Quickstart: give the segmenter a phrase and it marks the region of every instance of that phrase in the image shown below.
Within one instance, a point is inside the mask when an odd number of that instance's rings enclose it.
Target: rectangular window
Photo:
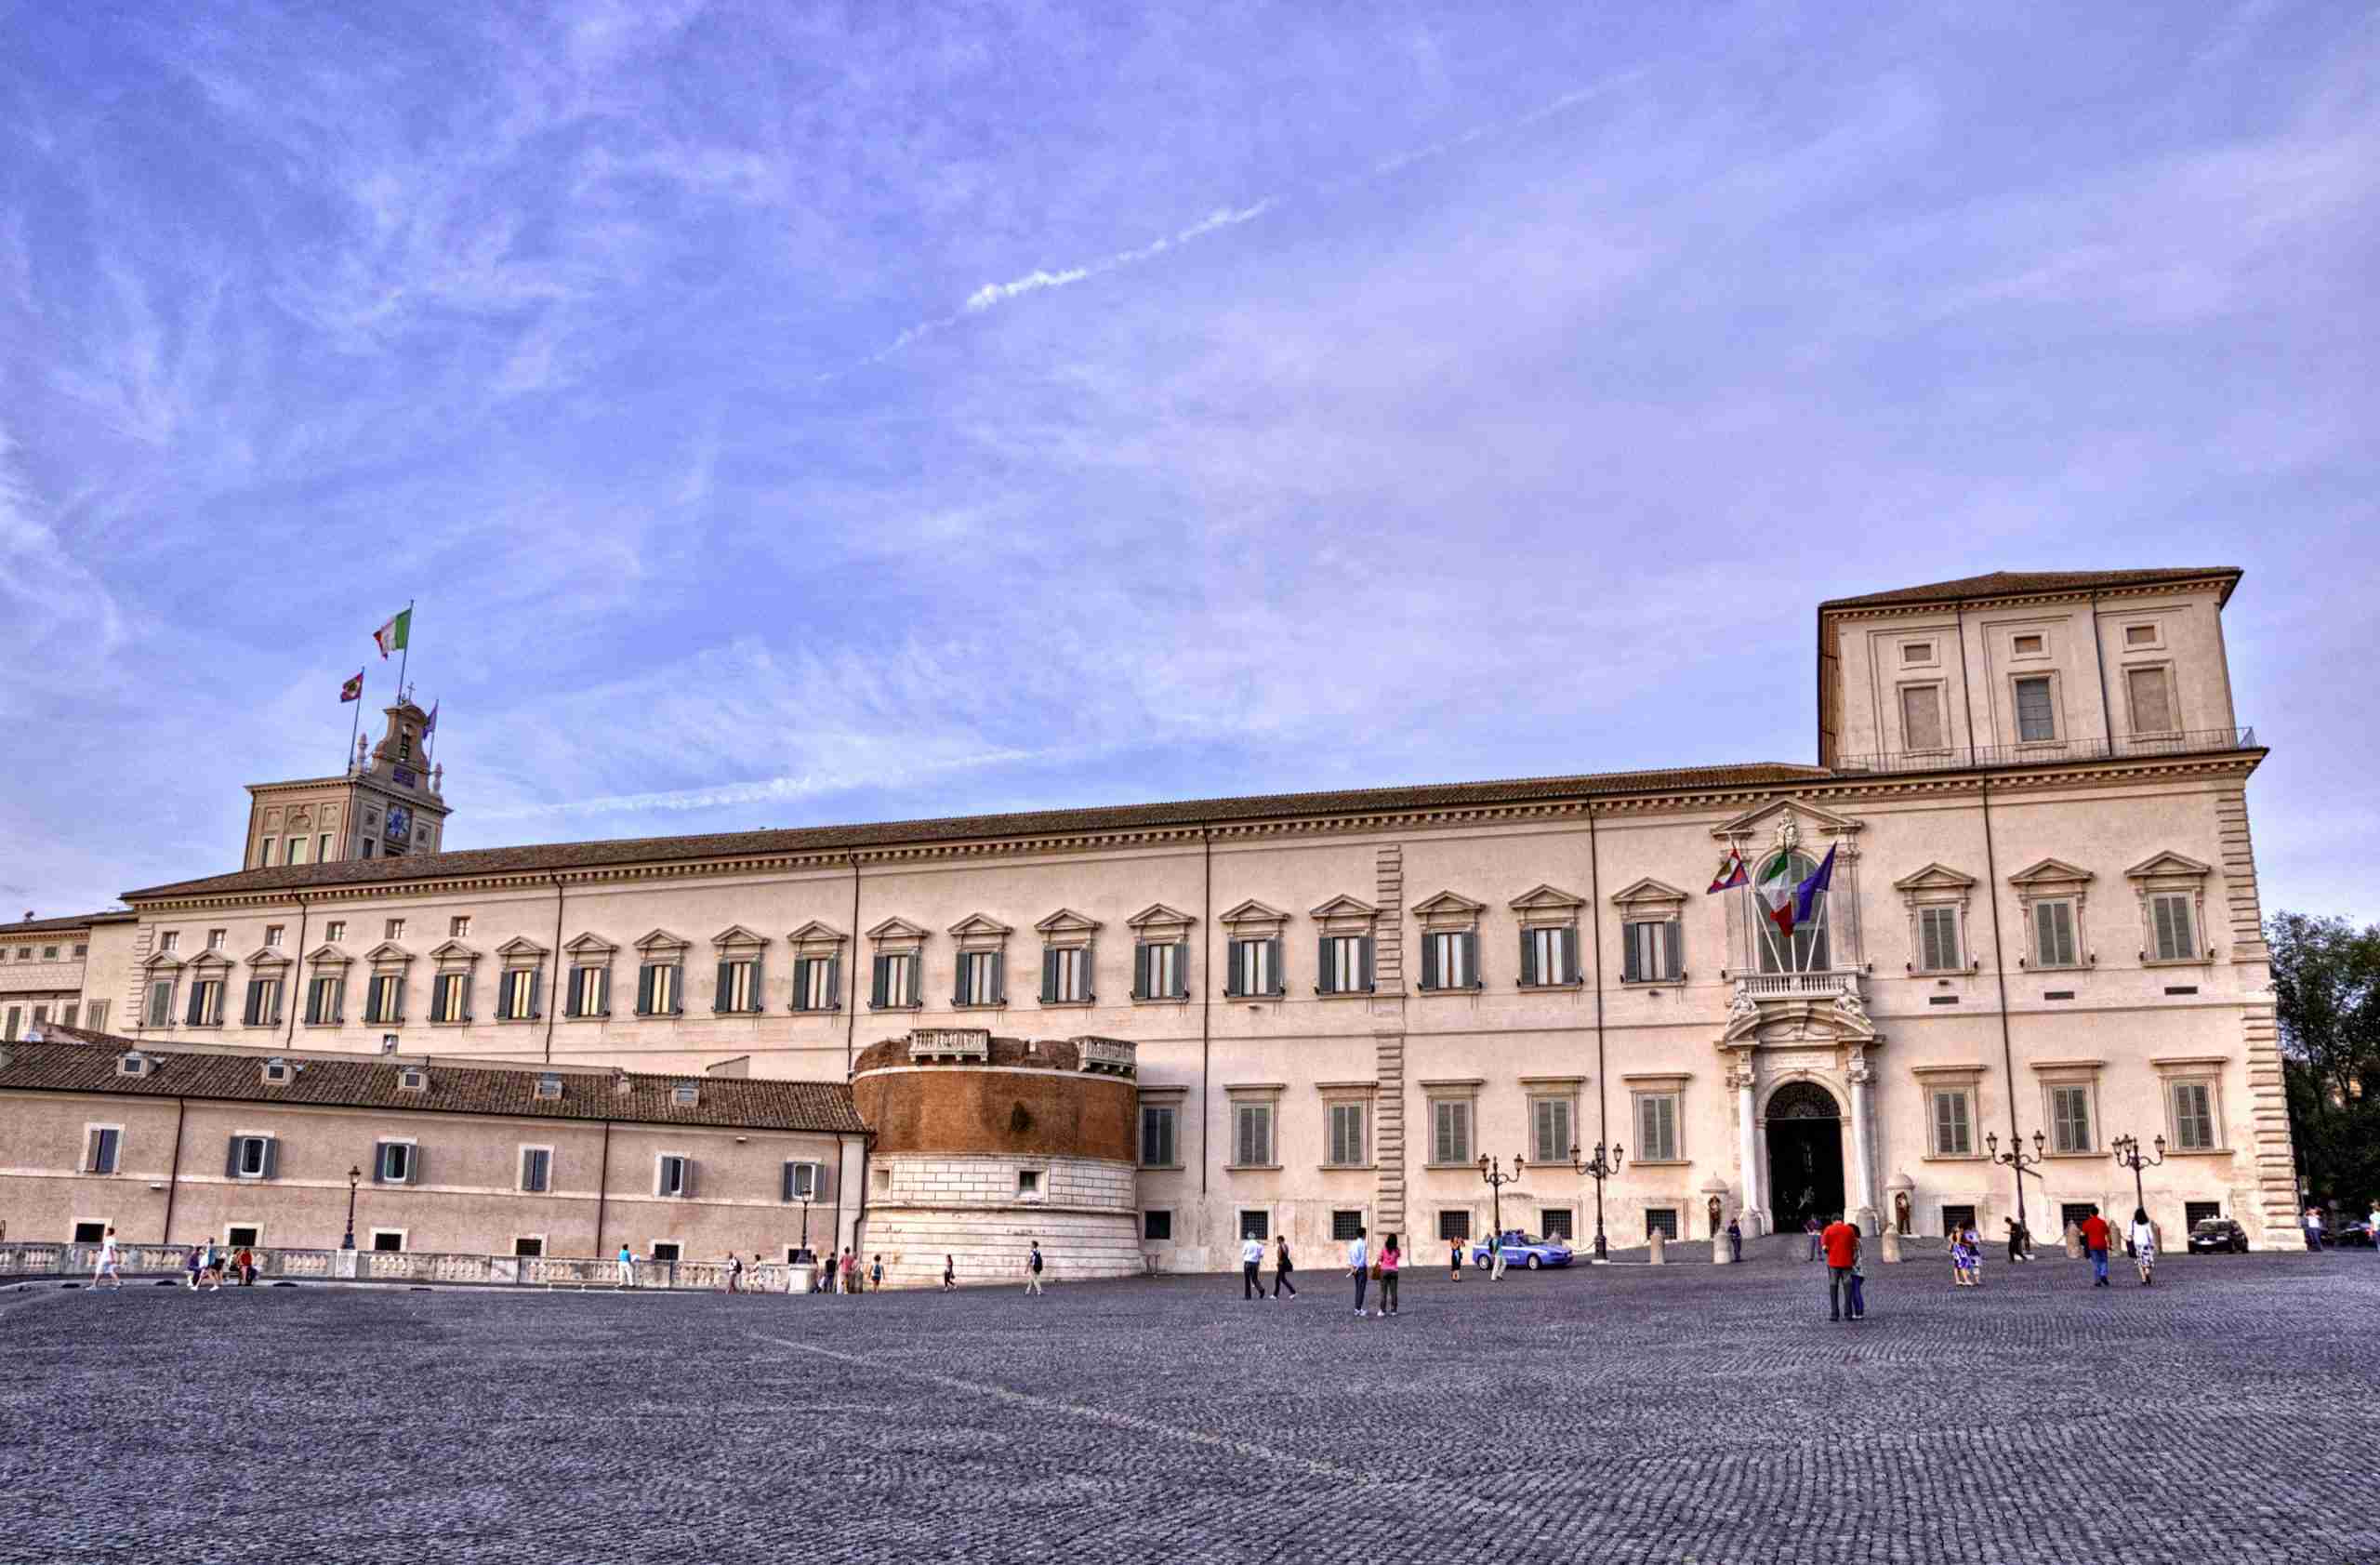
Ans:
[[[324,937],[327,942],[335,943],[345,938],[346,929],[345,921],[333,920],[326,922],[324,933]]]
[[[456,915],[450,918],[449,937],[458,939],[469,935],[471,921],[469,915]]]
[[[540,1013],[542,972],[536,969],[516,969],[505,973],[500,980],[498,1015],[501,1019],[519,1021],[536,1019]]]
[[[1146,1240],[1159,1242],[1170,1242],[1172,1239],[1172,1212],[1168,1209],[1153,1209],[1144,1213],[1144,1236]]]
[[[1944,906],[1917,908],[1919,970],[1926,972],[1951,972],[1963,969],[1956,908]]]
[[[2189,1201],[2185,1203],[2185,1227],[2193,1230],[2199,1222],[2221,1218],[2222,1213],[2220,1201]]]
[[[276,838],[267,837],[260,840],[258,860],[258,867],[270,867],[273,865],[278,842]]]
[[[1038,1198],[1043,1192],[1043,1170],[1019,1170],[1017,1177],[1017,1193],[1022,1197]]]
[[[286,864],[294,866],[307,864],[311,856],[311,844],[309,837],[292,834],[285,842]]]
[[[400,940],[403,937],[405,930],[405,921],[401,918],[391,918],[385,921],[384,927],[384,939],[390,941]]]
[[[655,1263],[676,1264],[681,1258],[681,1249],[680,1241],[656,1241],[652,1244],[651,1258]]]
[[[684,1197],[691,1193],[691,1166],[689,1159],[681,1155],[663,1154],[657,1160],[656,1183],[656,1196],[672,1198]]]
[[[112,1127],[94,1127],[88,1134],[85,1172],[97,1174],[112,1174],[118,1172],[122,1131]]]
[[[609,966],[578,966],[572,969],[566,1015],[575,1017],[595,1017],[608,1015]]]
[[[804,1012],[832,1012],[840,1009],[839,978],[840,959],[832,957],[807,957],[797,959],[795,965],[795,1010]]]
[[[469,976],[466,972],[437,975],[433,984],[430,1019],[433,1022],[465,1022],[470,1019],[468,1009]]]
[[[808,1201],[819,1200],[823,1184],[821,1164],[811,1160],[788,1160],[783,1165],[782,1198],[787,1202]]]
[[[715,1011],[723,1014],[755,1014],[760,1009],[761,1000],[759,959],[726,960],[719,963],[715,997]]]
[[[1910,750],[1929,750],[1942,749],[1944,744],[1940,685],[1926,684],[1905,686],[1900,690],[1903,746]]]
[[[1571,1103],[1567,1098],[1540,1097],[1531,1102],[1533,1160],[1541,1165],[1569,1162],[1573,1145]]]
[[[220,951],[226,944],[228,931],[218,928],[208,931],[206,941],[206,948],[210,951]]]
[[[269,948],[278,948],[284,944],[284,926],[276,924],[267,926],[264,935],[264,946]]]
[[[1467,1241],[1471,1236],[1471,1212],[1467,1209],[1442,1209],[1438,1214],[1438,1239],[1443,1242]]]
[[[14,1041],[19,1038],[23,1014],[22,1008],[19,1006],[8,1006],[6,1013],[5,1027],[0,1027],[0,1040]]]
[[[2040,633],[2017,634],[2013,639],[2013,650],[2015,655],[2020,657],[2031,657],[2044,655],[2046,648],[2044,635]]]
[[[248,983],[244,1010],[244,1025],[250,1027],[277,1026],[282,1018],[282,980],[276,977],[253,979]]]
[[[60,1015],[61,1024],[72,1027],[76,1025],[80,1002],[71,1001],[62,1007]]]
[[[2078,965],[2078,945],[2076,935],[2073,902],[2068,898],[2036,903],[2032,908],[2036,964],[2043,967],[2069,967]]]
[[[1565,1243],[1571,1242],[1575,1232],[1574,1211],[1568,1208],[1545,1208],[1540,1211],[1540,1232],[1545,1239]]]
[[[1274,1164],[1273,1134],[1273,1107],[1270,1103],[1242,1102],[1234,1105],[1234,1164],[1245,1167],[1263,1167]]]
[[[543,1254],[543,1236],[523,1236],[515,1239],[513,1254],[517,1258],[541,1258]]]
[[[2095,1150],[2091,1120],[2090,1089],[2084,1086],[2054,1086],[2051,1091],[2052,1109],[2052,1141],[2054,1149],[2060,1153],[2086,1153]]]
[[[1971,1156],[1973,1151],[1970,1096],[1965,1090],[1937,1090],[1932,1093],[1933,1149],[1936,1156]]]
[[[396,1184],[410,1183],[416,1164],[416,1149],[413,1144],[399,1142],[383,1142],[378,1144],[377,1175],[379,1182]]]
[[[669,962],[650,962],[641,965],[637,1014],[644,1016],[680,1015],[679,994],[681,970],[679,965]]]
[[[1136,947],[1134,998],[1141,1000],[1170,1000],[1186,998],[1186,942],[1144,942]]]
[[[2189,961],[2199,957],[2194,934],[2192,903],[2188,894],[2177,895],[2159,895],[2150,898],[2154,943],[2154,958],[2160,961]]]
[[[174,985],[170,979],[153,980],[150,987],[146,1026],[160,1028],[169,1025]]]
[[[1679,1094],[1673,1093],[1647,1093],[1637,1096],[1638,1162],[1675,1161],[1680,1158],[1678,1129]]]
[[[1342,1242],[1355,1240],[1362,1232],[1364,1227],[1363,1214],[1360,1209],[1335,1209],[1331,1214],[1331,1237],[1333,1240]]]
[[[2134,732],[2137,734],[2166,734],[2177,729],[2166,670],[2161,667],[2126,670],[2126,684]]]
[[[1521,934],[1521,985],[1525,987],[1570,985],[1579,982],[1577,954],[1579,935],[1575,927],[1526,928]]]
[[[231,1173],[235,1178],[258,1179],[269,1177],[273,1171],[272,1140],[268,1136],[244,1135],[233,1138],[231,1148]]]
[[[1237,1215],[1240,1240],[1267,1240],[1271,1238],[1269,1211],[1263,1209],[1242,1209]]]
[[[1647,1240],[1656,1232],[1661,1234],[1666,1240],[1674,1242],[1679,1237],[1679,1216],[1677,1209],[1661,1207],[1646,1209],[1646,1227]]]
[[[2125,628],[2125,643],[2128,647],[2154,646],[2157,640],[2157,627],[2153,624],[2131,625]]]
[[[305,1019],[309,1026],[337,1025],[342,1021],[343,979],[329,975],[316,975],[309,983]]]
[[[103,1000],[93,1000],[88,1002],[85,1026],[93,1030],[105,1030],[110,1001]]]
[[[1143,1167],[1159,1168],[1175,1166],[1178,1161],[1176,1141],[1177,1108],[1170,1105],[1144,1104],[1141,1112],[1140,1162]]]
[[[59,960],[60,947],[54,945],[42,948],[42,961],[50,962]]]
[[[1924,664],[1934,660],[1933,643],[1929,642],[1912,642],[1902,643],[1901,652],[1904,664]]]
[[[2173,1110],[2176,1147],[2182,1150],[2208,1150],[2219,1146],[2212,1107],[2213,1094],[2211,1084],[2206,1082],[2178,1082],[2173,1086]]]
[[[1623,924],[1623,980],[1633,982],[1675,981],[1682,975],[1681,926],[1676,921],[1652,922],[1630,922]]]
[[[231,1249],[261,1247],[260,1227],[255,1225],[228,1225],[225,1231],[225,1245]]]
[[[954,1003],[959,1006],[996,1006],[1003,1003],[1002,958],[998,951],[968,951],[959,954]]]
[[[1091,953],[1088,948],[1046,948],[1043,954],[1043,975],[1041,1002],[1047,1004],[1080,1003],[1091,1000]]]
[[[520,1190],[529,1193],[545,1193],[549,1187],[551,1151],[543,1147],[522,1147],[521,1157]]]
[[[403,979],[401,974],[387,974],[372,976],[367,991],[366,1022],[372,1024],[392,1024],[401,1022]]]
[[[2015,681],[2018,737],[2021,742],[2043,742],[2056,740],[2056,731],[2052,697],[2052,681],[2047,678],[2028,678]]]
[[[1372,938],[1368,935],[1327,935],[1320,938],[1318,990],[1324,994],[1368,992],[1372,987]]]
[[[1237,939],[1230,943],[1228,996],[1238,998],[1256,998],[1280,996],[1285,992],[1280,957],[1280,941],[1276,938]]]
[[[332,855],[332,835],[324,832],[318,838],[316,858],[318,862],[330,862]]]
[[[210,1027],[220,1025],[221,1020],[223,982],[219,979],[203,979],[193,980],[186,1019],[189,1025]]]
[[[1971,1204],[1946,1204],[1940,1210],[1945,1235],[1961,1233],[1975,1226],[1977,1218],[1976,1208]]]
[[[871,1006],[878,1009],[915,1008],[920,1004],[919,954],[913,951],[879,952],[874,959],[874,975]]]
[[[178,947],[178,930],[165,930],[160,934],[159,950],[167,953],[175,952]]]
[[[1359,1166],[1367,1162],[1366,1107],[1361,1103],[1340,1103],[1329,1105],[1329,1161],[1333,1166],[1349,1167]]]
[[[1476,935],[1471,932],[1438,932],[1425,935],[1422,945],[1421,988],[1429,990],[1458,990],[1479,988],[1476,974]]]
[[[404,1248],[405,1234],[400,1230],[390,1230],[375,1229],[372,1233],[372,1250],[376,1253],[402,1253]]]
[[[1432,1100],[1432,1163],[1441,1165],[1463,1165],[1472,1161],[1472,1102],[1467,1098]]]

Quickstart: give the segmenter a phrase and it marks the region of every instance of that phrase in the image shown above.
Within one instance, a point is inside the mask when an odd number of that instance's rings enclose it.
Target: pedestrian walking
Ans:
[[[1042,1275],[1045,1264],[1037,1240],[1032,1241],[1026,1264],[1028,1278],[1025,1292],[1030,1295],[1043,1294]]]
[[[1805,1218],[1804,1233],[1807,1236],[1805,1262],[1817,1262],[1820,1259],[1822,1236],[1821,1227],[1815,1214]]]
[[[2080,1227],[2079,1237],[2092,1266],[2096,1287],[2109,1287],[2109,1252],[2110,1237],[2109,1226],[2094,1206]]]
[[[724,1277],[723,1286],[725,1291],[731,1293],[739,1293],[741,1289],[743,1264],[739,1255],[731,1251]]]
[[[853,1248],[847,1246],[842,1251],[840,1264],[843,1293],[848,1295],[856,1294],[861,1291],[861,1283],[858,1259]]]
[[[1971,1222],[1962,1227],[1961,1235],[1967,1259],[1968,1286],[1980,1288],[1983,1284],[1981,1273],[1983,1244],[1980,1233]]]
[[[1293,1302],[1299,1294],[1291,1280],[1294,1267],[1285,1235],[1276,1236],[1276,1267],[1273,1297],[1277,1301],[1285,1289]]]
[[[624,1241],[616,1256],[618,1286],[625,1288],[636,1287],[635,1271],[635,1259],[629,1246]]]
[[[184,1257],[184,1267],[187,1286],[192,1291],[196,1291],[203,1257],[200,1248],[193,1245]]]
[[[2144,1209],[2135,1207],[2131,1227],[2131,1241],[2140,1282],[2143,1287],[2153,1285],[2153,1268],[2156,1257],[2156,1233]]]
[[[1739,1263],[1742,1259],[1742,1234],[1739,1219],[1730,1217],[1726,1229],[1731,1261]]]
[[[1968,1262],[1963,1230],[1952,1225],[1948,1233],[1949,1253],[1953,1271],[1953,1286],[1965,1287],[1968,1281]]]
[[[242,1286],[253,1286],[257,1268],[253,1253],[249,1247],[244,1245],[237,1253],[233,1260],[234,1267]]]
[[[1830,1321],[1842,1321],[1845,1304],[1849,1302],[1849,1284],[1860,1253],[1860,1236],[1857,1227],[1847,1223],[1839,1214],[1818,1234],[1818,1240],[1826,1259],[1829,1276]]]
[[[1855,1321],[1863,1320],[1865,1315],[1864,1286],[1865,1276],[1863,1264],[1856,1258],[1847,1277],[1847,1293],[1848,1319]]]
[[[1506,1258],[1503,1247],[1503,1233],[1500,1230],[1490,1235],[1491,1280],[1501,1280],[1504,1275],[1506,1267]]]
[[[1391,1232],[1385,1236],[1379,1258],[1381,1286],[1379,1299],[1382,1316],[1393,1316],[1398,1313],[1399,1294],[1398,1285],[1401,1258],[1396,1233]]]
[[[942,1280],[942,1291],[946,1292],[955,1291],[956,1286],[955,1268],[955,1258],[947,1253]]]
[[[1262,1300],[1267,1297],[1261,1277],[1261,1268],[1264,1258],[1265,1247],[1263,1240],[1252,1235],[1244,1235],[1240,1253],[1243,1280],[1243,1302]]]
[[[1368,1280],[1368,1253],[1364,1228],[1358,1225],[1355,1237],[1350,1241],[1347,1252],[1347,1262],[1355,1285],[1355,1314],[1359,1320],[1365,1316],[1366,1296]]]
[[[1460,1236],[1449,1239],[1450,1255],[1449,1261],[1451,1280],[1459,1283],[1461,1279],[1464,1241]]]
[[[872,1291],[879,1291],[883,1288],[884,1275],[883,1258],[879,1253],[874,1256],[870,1270],[869,1286]]]
[[[2380,1255],[2380,1199],[2375,1199],[2367,1219],[2367,1239],[2371,1240],[2375,1255]]]
[[[224,1258],[212,1235],[205,1242],[201,1276],[208,1281],[209,1291],[221,1291]]]
[[[2029,1258],[2030,1240],[2028,1231],[2013,1217],[2004,1219],[2009,1261],[2013,1264]]]
[[[112,1283],[114,1290],[120,1292],[122,1287],[119,1248],[115,1227],[111,1225],[106,1227],[95,1262],[93,1289]]]
[[[2309,1252],[2320,1253],[2323,1248],[2323,1218],[2318,1206],[2309,1205],[2305,1214],[2304,1226],[2307,1247]]]

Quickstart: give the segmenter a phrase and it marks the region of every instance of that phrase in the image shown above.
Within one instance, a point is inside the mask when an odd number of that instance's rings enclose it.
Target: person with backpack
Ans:
[[[2156,1257],[2156,1233],[2144,1209],[2136,1207],[2131,1226],[2130,1241],[2141,1286],[2153,1286],[2153,1268]]]
[[[878,1253],[873,1260],[870,1272],[870,1287],[872,1291],[881,1291],[884,1279],[884,1267],[881,1254]]]
[[[1044,1267],[1043,1257],[1037,1240],[1032,1240],[1026,1266],[1028,1279],[1025,1291],[1029,1295],[1039,1295],[1043,1293],[1042,1275]]]
[[[1276,1302],[1285,1289],[1293,1301],[1298,1295],[1298,1292],[1290,1280],[1294,1268],[1285,1234],[1276,1237],[1276,1270],[1273,1297]]]

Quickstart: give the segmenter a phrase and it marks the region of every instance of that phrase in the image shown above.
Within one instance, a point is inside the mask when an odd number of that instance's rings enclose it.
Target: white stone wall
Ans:
[[[954,1259],[960,1283],[1024,1285],[1026,1256],[1037,1239],[1044,1253],[1044,1283],[1139,1274],[1144,1270],[1133,1168],[1124,1163],[1080,1158],[879,1156],[871,1160],[869,1200],[858,1243],[867,1264],[882,1256],[889,1287],[940,1286],[945,1255]],[[1020,1174],[1038,1172],[1044,1192],[1037,1198],[1019,1194]]]

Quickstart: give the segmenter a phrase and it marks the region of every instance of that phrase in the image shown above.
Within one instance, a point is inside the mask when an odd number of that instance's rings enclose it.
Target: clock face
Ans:
[[[408,806],[391,805],[387,812],[385,826],[386,839],[392,842],[403,842],[409,839],[411,825],[411,812]]]

